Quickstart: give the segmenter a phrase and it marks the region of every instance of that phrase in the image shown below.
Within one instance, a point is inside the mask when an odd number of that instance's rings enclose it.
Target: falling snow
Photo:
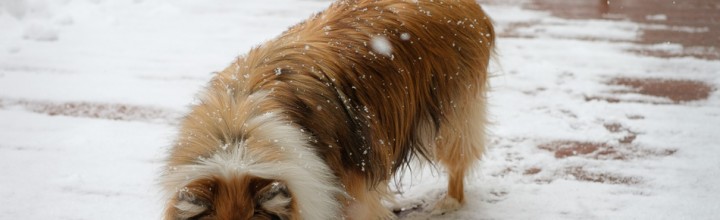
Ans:
[[[410,34],[408,33],[402,33],[400,36],[401,40],[406,41],[410,40]]]
[[[484,7],[496,25],[498,57],[492,63],[489,115],[492,121],[485,159],[467,181],[465,206],[456,212],[431,217],[422,210],[399,217],[404,219],[715,219],[720,208],[720,173],[718,133],[720,98],[719,61],[710,59],[648,56],[634,51],[647,49],[673,55],[689,48],[678,43],[637,44],[646,29],[691,32],[710,32],[714,28],[640,24],[629,19],[564,19],[547,12],[529,10],[509,2]],[[72,1],[16,0],[0,2],[0,171],[0,219],[159,219],[163,206],[157,179],[172,138],[189,104],[201,104],[196,97],[213,75],[239,56],[327,6],[331,1],[278,0],[270,6],[264,1],[215,1],[204,2],[165,0]],[[423,167],[399,179],[398,203],[389,207],[408,209],[429,207],[445,194],[447,178],[444,171]],[[618,77],[665,78],[700,81],[712,86],[706,99],[677,103],[666,98],[640,94],[638,89],[607,83]],[[390,42],[406,43],[417,36],[401,31],[392,35],[372,37],[366,44],[377,56],[403,56]],[[239,76],[230,83],[240,83],[264,73],[247,72],[249,67],[237,66],[230,68]],[[640,15],[640,20],[655,22],[674,21],[671,13]],[[424,17],[440,20],[442,14],[421,11]],[[224,144],[210,147],[223,151],[236,145]],[[394,140],[372,140],[374,144],[395,144]],[[315,46],[303,45],[296,50],[315,50]],[[364,172],[373,162],[358,163]],[[282,74],[281,67],[264,74]],[[342,149],[338,142],[326,148]],[[378,109],[361,107],[360,113]],[[405,59],[423,59],[416,54]],[[334,31],[328,25],[320,31]],[[322,111],[324,103],[313,108]],[[181,145],[195,144],[190,139]],[[376,152],[363,149],[370,156]]]
[[[375,36],[371,39],[370,43],[373,50],[374,51],[378,53],[389,57],[392,56],[392,46],[390,42],[386,37],[382,36]]]

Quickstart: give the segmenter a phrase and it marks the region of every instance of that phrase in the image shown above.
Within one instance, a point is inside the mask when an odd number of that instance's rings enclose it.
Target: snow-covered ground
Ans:
[[[176,122],[214,71],[224,68],[232,59],[330,4],[323,0],[230,1],[154,0],[1,0],[0,5],[0,205],[0,219],[159,219],[162,206],[156,181],[165,151],[173,138]],[[715,219],[720,211],[720,96],[714,89],[720,87],[720,61],[685,57],[660,58],[641,55],[642,50],[681,52],[683,45],[670,43],[651,45],[636,42],[644,29],[696,30],[685,27],[640,24],[627,20],[571,20],[554,17],[548,12],[524,10],[516,0],[514,4],[485,4],[486,11],[495,19],[500,38],[492,71],[491,114],[491,136],[483,163],[469,181],[467,206],[452,214],[431,217],[423,210],[399,213],[405,219]],[[446,181],[442,173],[426,167],[400,179],[397,207],[422,209],[442,196]],[[651,86],[667,88],[671,92],[700,94],[689,98],[664,97],[653,92]]]

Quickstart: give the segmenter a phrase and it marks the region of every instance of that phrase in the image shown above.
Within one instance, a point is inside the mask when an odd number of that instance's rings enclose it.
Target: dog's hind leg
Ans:
[[[448,194],[436,204],[432,213],[435,214],[441,214],[458,209],[465,203],[464,190],[464,180],[467,173],[471,171],[483,154],[485,141],[486,109],[486,98],[484,94],[473,94],[460,100],[455,100],[451,111],[447,112],[446,119],[440,126],[436,140],[436,145],[434,159],[445,167],[448,174]]]

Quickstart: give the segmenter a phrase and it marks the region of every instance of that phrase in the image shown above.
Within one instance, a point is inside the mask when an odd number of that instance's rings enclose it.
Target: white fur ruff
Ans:
[[[231,179],[245,175],[252,175],[262,178],[278,180],[285,182],[298,206],[302,219],[338,219],[341,215],[340,206],[335,196],[339,194],[343,194],[343,190],[339,188],[334,176],[329,168],[308,143],[308,137],[297,128],[288,122],[281,120],[276,113],[267,113],[255,117],[248,121],[244,126],[251,130],[255,138],[274,142],[271,149],[249,149],[246,143],[240,143],[233,147],[229,147],[225,150],[220,150],[209,158],[198,158],[195,164],[182,165],[170,169],[164,179],[166,185],[176,189],[175,193],[181,191],[183,187],[195,180],[213,176]],[[278,158],[282,158],[276,161],[269,161],[264,158]],[[197,207],[184,207],[192,209]],[[198,210],[186,210],[196,212]]]

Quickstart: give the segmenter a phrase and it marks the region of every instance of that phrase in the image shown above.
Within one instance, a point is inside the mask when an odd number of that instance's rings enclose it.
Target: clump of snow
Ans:
[[[57,24],[63,25],[71,23],[71,18],[56,19],[53,9],[59,5],[57,2],[46,2],[39,0],[6,0],[0,2],[0,27],[5,33],[22,33],[17,35],[9,35],[5,37],[18,37],[21,39],[39,41],[57,41],[59,34],[58,29],[54,26]]]
[[[374,51],[378,53],[388,57],[392,56],[392,46],[388,39],[386,37],[382,36],[373,36],[370,43],[373,50]]]
[[[401,40],[405,41],[410,40],[410,34],[405,32],[406,33],[402,33],[400,36]]]
[[[54,28],[50,26],[42,24],[36,23],[28,26],[25,30],[23,36],[24,39],[40,41],[54,41],[58,40],[58,31]]]
[[[65,16],[58,18],[56,21],[57,24],[61,25],[66,26],[74,24],[74,19],[70,16]]]
[[[678,32],[695,33],[702,33],[710,31],[710,28],[706,27],[701,27],[679,26],[672,26],[661,24],[647,24],[640,26],[644,29],[649,30],[662,30]]]
[[[3,0],[5,1],[0,1],[0,13],[4,12],[3,11],[3,10],[12,16],[18,19],[23,19],[21,18],[25,17],[26,11],[27,5],[26,7],[26,2],[21,0]]]
[[[14,46],[10,46],[7,50],[8,53],[13,54],[17,53],[21,51],[20,47]]]
[[[667,16],[664,14],[658,14],[654,15],[646,15],[646,20],[655,21],[663,21],[667,20]]]

